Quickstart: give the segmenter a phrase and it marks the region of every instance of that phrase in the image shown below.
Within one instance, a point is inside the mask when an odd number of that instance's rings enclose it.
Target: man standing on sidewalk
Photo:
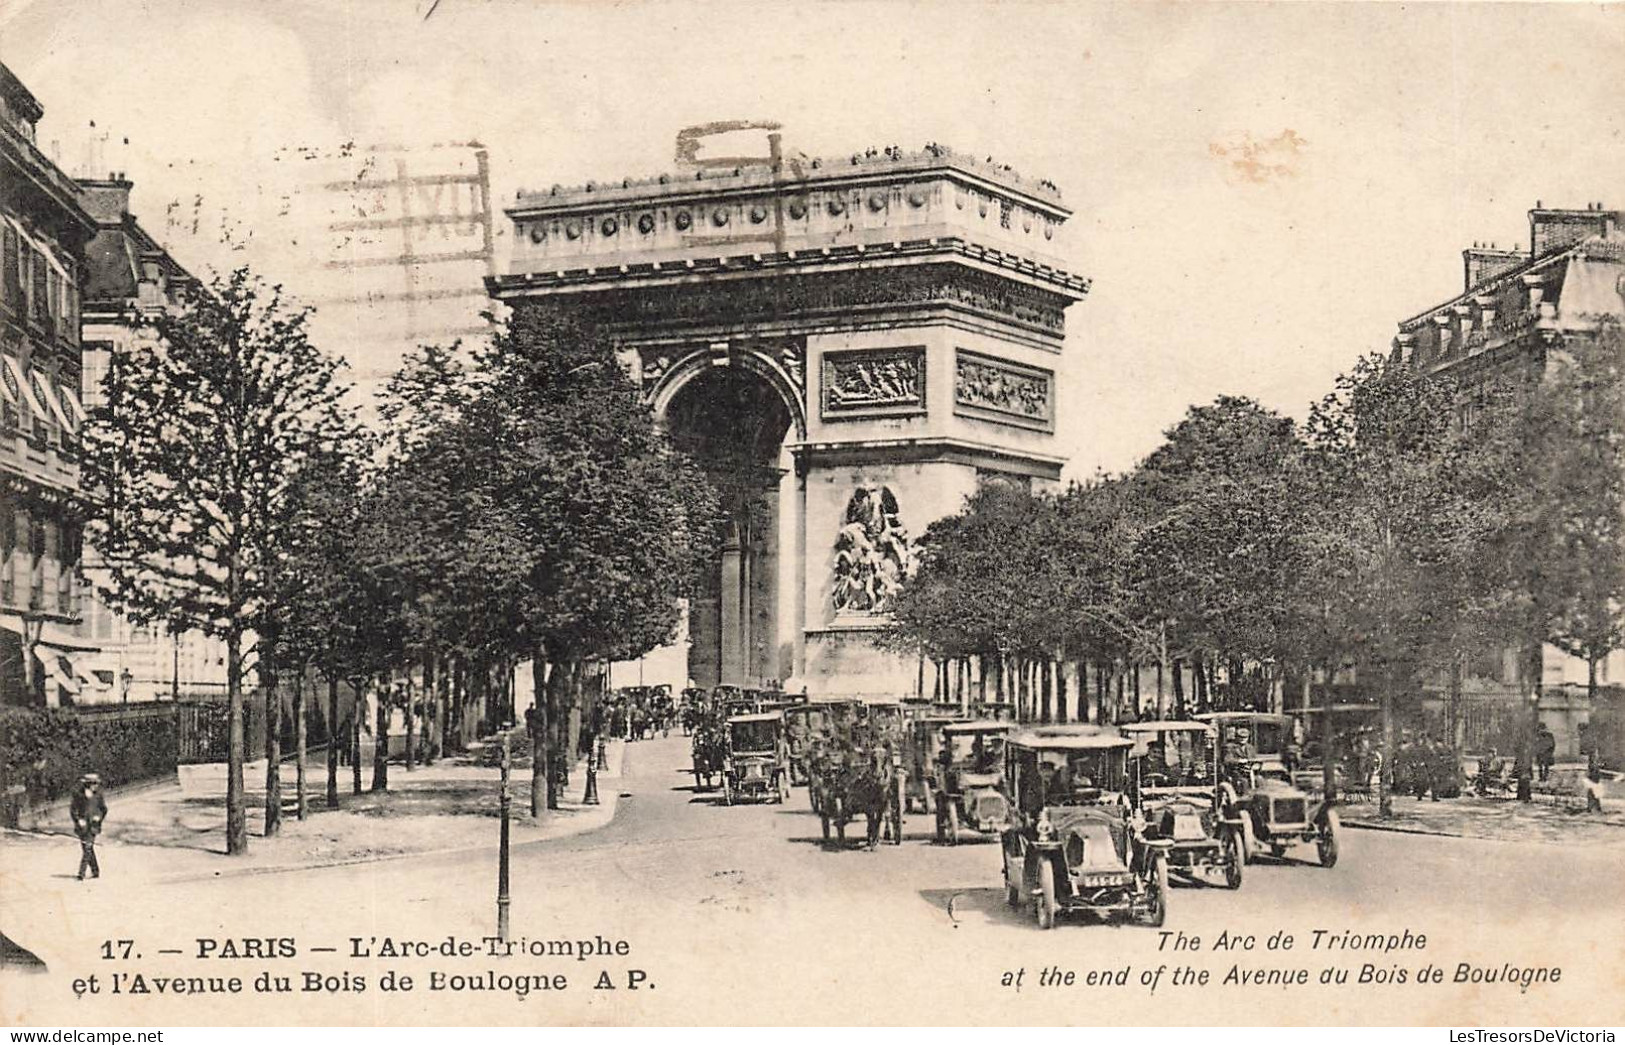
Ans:
[[[70,806],[70,814],[76,834],[81,842],[82,854],[78,874],[78,879],[83,880],[88,868],[93,878],[99,878],[99,868],[94,848],[95,839],[101,828],[107,814],[107,805],[101,792],[99,775],[91,773],[82,776]]]

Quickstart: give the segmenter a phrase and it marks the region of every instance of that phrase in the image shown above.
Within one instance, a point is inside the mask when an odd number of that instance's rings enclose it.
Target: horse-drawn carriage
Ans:
[[[893,845],[901,843],[904,818],[901,716],[860,703],[825,705],[830,711],[827,729],[814,739],[808,764],[809,796],[814,812],[819,816],[824,839],[829,841],[831,830],[844,845],[846,825],[861,816],[866,820],[866,843],[872,849],[884,835]]]
[[[810,703],[802,700],[784,709],[790,777],[792,784],[800,786],[809,783],[809,768],[816,744],[828,734],[833,719],[845,705],[837,703]]]

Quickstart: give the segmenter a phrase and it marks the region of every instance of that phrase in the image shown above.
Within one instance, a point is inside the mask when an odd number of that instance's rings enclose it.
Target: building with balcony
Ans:
[[[79,566],[82,525],[79,470],[82,366],[79,330],[80,286],[86,244],[96,232],[96,224],[80,200],[77,185],[36,147],[35,130],[44,108],[9,69],[0,64],[0,367],[0,705],[57,704],[83,684],[72,657],[86,648],[74,629],[81,617]]]
[[[87,410],[103,402],[102,383],[113,357],[154,334],[149,321],[161,314],[178,312],[202,289],[199,281],[178,262],[143,228],[130,209],[132,183],[117,171],[106,178],[80,179],[81,201],[98,225],[86,252],[82,298],[83,400]],[[195,631],[174,632],[161,622],[141,626],[116,611],[97,593],[101,568],[92,549],[86,548],[82,572],[89,583],[78,633],[83,643],[96,650],[76,658],[85,682],[75,699],[80,704],[216,696],[224,693],[226,680],[224,642]]]
[[[1625,321],[1625,233],[1621,212],[1596,203],[1577,209],[1547,208],[1538,203],[1528,214],[1529,246],[1510,250],[1477,243],[1463,251],[1463,291],[1400,323],[1392,355],[1435,373],[1464,380],[1460,410],[1468,414],[1476,407],[1473,389],[1508,375],[1537,380],[1549,361],[1574,339],[1592,336],[1604,321]],[[1503,736],[1528,720],[1530,698],[1539,689],[1540,715],[1558,738],[1560,756],[1578,755],[1579,725],[1591,719],[1594,711],[1587,697],[1589,664],[1548,644],[1536,653],[1510,636],[1505,649],[1488,652],[1470,666],[1463,684],[1462,728],[1468,738]],[[1597,682],[1614,693],[1625,680],[1625,653],[1617,651],[1597,666]],[[1442,706],[1443,698],[1435,692],[1432,703]]]

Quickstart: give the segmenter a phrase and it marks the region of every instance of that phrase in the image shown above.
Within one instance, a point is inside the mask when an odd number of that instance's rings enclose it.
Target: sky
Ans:
[[[489,150],[495,199],[507,204],[519,188],[651,175],[669,167],[677,130],[716,119],[779,120],[787,146],[815,156],[938,140],[1057,183],[1074,214],[1053,245],[1067,266],[1094,281],[1089,298],[1072,308],[1060,373],[1060,437],[1072,477],[1131,467],[1192,404],[1238,394],[1298,417],[1363,353],[1388,349],[1398,321],[1460,292],[1462,248],[1476,241],[1527,245],[1530,206],[1625,205],[1625,7],[1569,4],[1273,4],[936,2],[548,3],[513,0],[264,0],[255,4],[184,0],[0,0],[0,56],[46,106],[38,142],[73,174],[126,172],[138,217],[194,272],[247,259],[310,301],[330,296],[334,274],[305,251],[253,244],[285,199],[289,153],[352,142],[412,146],[477,140]],[[365,353],[337,330],[325,347],[351,356]],[[174,214],[208,215],[195,233]],[[496,253],[508,253],[504,218]]]

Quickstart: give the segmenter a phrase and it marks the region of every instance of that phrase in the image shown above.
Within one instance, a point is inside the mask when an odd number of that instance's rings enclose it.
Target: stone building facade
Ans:
[[[1437,373],[1465,379],[1461,411],[1474,410],[1473,387],[1509,373],[1537,379],[1550,357],[1572,339],[1590,336],[1605,320],[1625,320],[1625,223],[1620,212],[1596,203],[1575,210],[1537,206],[1528,212],[1529,247],[1508,250],[1477,244],[1463,251],[1464,287],[1459,294],[1403,321],[1393,344],[1393,355]],[[1504,735],[1526,719],[1538,672],[1541,716],[1558,738],[1560,756],[1578,755],[1579,727],[1593,715],[1586,695],[1589,665],[1548,644],[1535,655],[1510,636],[1506,648],[1471,665],[1463,686],[1465,729],[1469,737]],[[1598,683],[1616,692],[1625,679],[1625,653],[1617,651],[1598,665]],[[1430,695],[1434,706],[1443,706],[1442,685]]]
[[[85,683],[73,657],[84,648],[72,629],[80,619],[82,600],[78,571],[83,517],[80,497],[81,355],[79,331],[80,285],[85,246],[97,227],[78,198],[77,185],[36,147],[35,130],[44,108],[11,71],[0,64],[0,356],[0,703],[15,705],[56,704]]]
[[[691,168],[653,178],[522,193],[509,213],[516,245],[508,273],[488,281],[493,297],[516,309],[541,301],[568,303],[611,327],[658,418],[705,463],[760,477],[760,500],[737,518],[708,589],[690,603],[688,675],[697,684],[781,685],[817,696],[902,694],[917,686],[917,664],[876,646],[892,591],[909,566],[915,540],[931,521],[956,511],[978,483],[992,477],[1028,484],[1056,482],[1063,464],[1054,443],[1066,308],[1086,295],[1087,283],[1053,259],[1054,238],[1070,214],[1054,186],[937,145],[910,153],[895,148],[827,160],[785,159],[774,135],[766,158]]]

